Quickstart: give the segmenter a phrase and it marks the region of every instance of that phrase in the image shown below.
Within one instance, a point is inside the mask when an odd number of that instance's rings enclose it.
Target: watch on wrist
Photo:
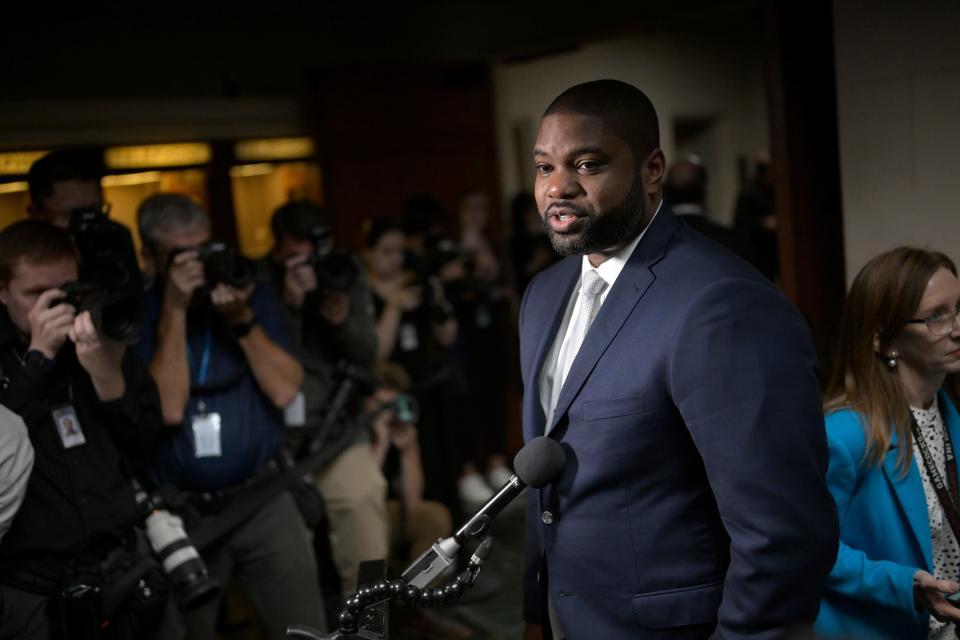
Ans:
[[[255,318],[246,321],[237,323],[230,325],[229,329],[234,338],[239,339],[247,336],[250,332],[258,323]]]
[[[44,374],[53,370],[56,365],[56,361],[47,357],[47,356],[37,349],[29,349],[24,355],[22,360],[24,369],[30,374]]]

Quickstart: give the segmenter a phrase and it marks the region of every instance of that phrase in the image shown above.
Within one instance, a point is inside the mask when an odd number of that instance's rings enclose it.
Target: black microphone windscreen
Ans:
[[[517,475],[522,482],[528,486],[535,488],[541,488],[554,480],[562,470],[566,462],[566,455],[562,447],[557,441],[545,436],[540,436],[528,442],[517,454],[514,459],[514,467]]]

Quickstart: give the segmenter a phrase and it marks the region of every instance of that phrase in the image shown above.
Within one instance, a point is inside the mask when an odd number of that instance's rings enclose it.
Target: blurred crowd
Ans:
[[[517,389],[513,371],[515,286],[553,260],[530,198],[517,199],[518,231],[510,248],[491,232],[488,194],[465,193],[454,219],[432,197],[413,197],[395,217],[368,221],[360,253],[338,247],[332,235],[333,213],[308,200],[289,201],[272,214],[273,247],[257,261],[215,238],[207,211],[185,195],[162,193],[144,199],[137,210],[138,256],[129,230],[110,219],[97,170],[81,152],[62,151],[42,158],[31,168],[29,217],[0,231],[0,402],[3,406],[4,472],[0,567],[3,608],[0,637],[76,637],[81,626],[108,619],[118,637],[213,637],[235,590],[256,610],[267,636],[280,639],[293,621],[324,630],[356,585],[361,561],[389,558],[399,568],[445,535],[466,510],[478,507],[510,478],[506,435],[508,396]],[[440,637],[469,637],[469,630],[435,623],[423,633]]]
[[[453,213],[429,196],[412,197],[395,216],[367,220],[359,252],[340,247],[332,232],[336,213],[308,200],[291,200],[272,213],[273,246],[266,256],[253,261],[216,237],[206,210],[186,196],[168,193],[149,196],[137,209],[138,256],[130,230],[110,219],[97,171],[84,154],[61,150],[36,161],[29,174],[29,217],[0,231],[0,448],[3,458],[0,509],[0,637],[81,637],[76,630],[108,620],[116,637],[213,638],[236,594],[254,608],[268,637],[280,639],[291,621],[327,629],[346,597],[357,589],[360,562],[389,558],[395,571],[452,530],[452,525],[510,480],[509,409],[518,391],[515,318],[519,298],[530,279],[557,260],[532,194],[519,194],[510,202],[510,233],[496,232],[489,193],[466,192]],[[771,279],[776,279],[776,229],[768,162],[758,161],[756,178],[738,200],[735,231],[717,224],[706,209],[706,172],[694,157],[671,167],[665,196],[687,223],[752,261]],[[470,630],[412,613],[423,637],[469,638]]]

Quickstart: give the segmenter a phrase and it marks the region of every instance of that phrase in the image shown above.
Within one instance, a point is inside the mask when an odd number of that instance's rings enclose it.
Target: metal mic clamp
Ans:
[[[336,632],[326,635],[315,629],[301,625],[289,625],[286,636],[303,640],[378,640],[379,636],[368,633],[358,627],[359,618],[365,608],[386,600],[396,600],[425,608],[449,603],[458,599],[462,593],[475,584],[482,564],[488,556],[492,545],[492,538],[488,535],[476,549],[470,559],[467,568],[450,583],[441,587],[423,589],[407,582],[403,578],[394,580],[381,580],[372,585],[364,585],[348,599],[339,616],[339,628]],[[404,574],[409,573],[423,557],[422,555]]]

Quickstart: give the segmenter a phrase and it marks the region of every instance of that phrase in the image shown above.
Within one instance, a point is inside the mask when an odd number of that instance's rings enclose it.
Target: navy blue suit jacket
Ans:
[[[838,534],[836,508],[824,482],[828,461],[813,345],[803,318],[765,278],[723,248],[686,226],[664,206],[624,267],[594,321],[562,388],[550,434],[566,449],[567,463],[559,479],[544,489],[528,492],[526,619],[545,622],[543,585],[548,588],[562,628],[568,639],[663,638],[776,638],[808,627],[816,617],[824,580],[836,558]],[[525,439],[545,433],[539,383],[540,372],[581,269],[581,256],[561,261],[535,278],[525,292],[520,317]]]

